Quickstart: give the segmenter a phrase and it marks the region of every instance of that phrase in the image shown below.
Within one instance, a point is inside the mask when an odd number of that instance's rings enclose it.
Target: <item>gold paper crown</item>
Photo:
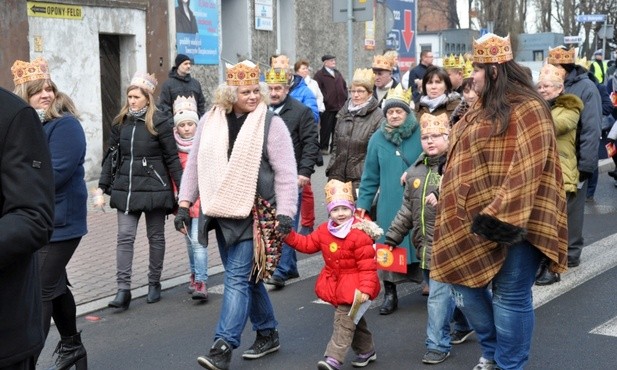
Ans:
[[[472,61],[468,59],[469,60],[466,60],[464,68],[463,78],[468,78],[472,77],[473,70],[473,66]]]
[[[374,73],[372,69],[361,69],[359,68],[355,70],[352,80],[352,84],[354,84],[366,86],[373,86],[375,78]]]
[[[198,111],[197,106],[196,99],[192,96],[186,97],[182,96],[178,96],[174,102],[173,105],[173,112],[176,113],[182,111],[191,111],[196,112]]]
[[[333,179],[328,181],[325,187],[326,205],[334,201],[338,201],[342,200],[347,201],[354,203],[353,188],[351,182],[342,182],[338,180]]]
[[[563,68],[557,67],[551,64],[545,64],[541,69],[539,74],[538,81],[546,81],[562,83],[565,81],[565,71]]]
[[[285,86],[288,82],[287,75],[285,69],[279,69],[271,68],[268,72],[264,77],[266,83],[269,84],[285,84]]]
[[[283,55],[279,55],[279,56],[272,59],[272,63],[271,67],[273,68],[280,69],[288,70],[289,68],[289,59],[287,56]]]
[[[587,57],[582,57],[584,58],[576,58],[575,64],[579,65],[588,70],[589,70],[590,65],[591,63],[592,62],[588,61]]]
[[[11,71],[13,75],[13,80],[16,87],[26,82],[38,80],[50,80],[50,75],[47,62],[43,57],[38,57],[30,63],[19,60],[15,61],[11,68]]]
[[[241,86],[254,85],[259,83],[259,73],[260,75],[259,67],[253,63],[249,61],[245,60],[235,65],[226,64],[227,70],[226,76],[226,81],[228,86]]]
[[[509,61],[513,59],[513,54],[511,46],[509,34],[503,38],[491,33],[488,33],[478,39],[473,41],[473,62],[485,64],[486,63],[498,63],[500,64]]]
[[[155,78],[154,74],[150,74],[143,72],[136,72],[131,80],[130,85],[138,86],[142,88],[152,94],[153,94],[155,90],[158,83],[157,79]]]
[[[392,71],[393,67],[393,58],[382,55],[375,55],[374,58],[372,65],[372,68],[375,69],[385,70]]]
[[[574,64],[575,62],[576,52],[574,48],[569,50],[562,46],[558,46],[554,48],[549,48],[548,57],[548,63],[553,64]]]
[[[436,116],[431,114],[426,113],[421,116],[420,121],[421,135],[432,134],[448,134],[449,130],[449,121],[446,112]]]
[[[463,55],[455,56],[452,53],[450,56],[445,58],[443,68],[446,69],[458,69],[463,70],[465,65],[465,59]]]
[[[410,88],[403,91],[402,84],[397,84],[397,86],[388,90],[384,104],[387,104],[388,101],[396,100],[401,101],[409,106],[412,96],[412,92]]]

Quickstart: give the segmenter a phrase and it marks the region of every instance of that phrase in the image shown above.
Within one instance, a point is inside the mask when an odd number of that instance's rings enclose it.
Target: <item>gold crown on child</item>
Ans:
[[[403,102],[409,106],[412,96],[412,92],[410,88],[405,90],[402,88],[402,84],[399,84],[395,87],[388,90],[386,97],[386,102],[394,100],[398,100]]]
[[[227,71],[226,74],[226,82],[228,86],[241,86],[254,85],[259,83],[259,73],[260,75],[259,67],[253,63],[247,60],[241,62],[234,65],[226,64]]]
[[[287,75],[285,69],[278,69],[272,68],[265,74],[264,79],[267,84],[282,84],[286,85],[288,82]]]
[[[173,112],[176,113],[183,111],[189,111],[196,112],[198,111],[197,106],[196,99],[192,96],[186,97],[182,96],[178,96],[174,102],[173,105]]]
[[[11,68],[11,71],[13,75],[13,80],[16,87],[26,82],[38,80],[46,80],[50,79],[50,75],[47,62],[43,57],[38,57],[31,62],[27,62],[19,60],[15,61]]]
[[[466,59],[463,72],[463,78],[468,78],[472,77],[473,69],[473,64],[471,58],[471,57],[467,59]]]
[[[576,57],[576,50],[573,48],[569,50],[565,48],[566,47],[562,45],[554,48],[549,48],[548,55],[548,63],[553,64],[574,64]]]
[[[495,34],[488,33],[478,39],[473,41],[473,62],[485,64],[488,63],[498,63],[500,64],[509,61],[513,59],[513,52],[511,46],[509,33],[506,37],[501,37]]]
[[[447,114],[443,113],[439,115],[434,115],[426,113],[421,116],[420,121],[421,135],[430,134],[449,134],[449,122]]]
[[[336,179],[332,179],[326,184],[325,188],[326,204],[328,204],[334,201],[346,200],[347,201],[354,202],[353,189],[351,182],[342,182]]]
[[[142,88],[152,94],[153,94],[157,86],[158,82],[154,74],[149,74],[145,72],[140,72],[136,72],[131,80],[130,85],[138,86]]]

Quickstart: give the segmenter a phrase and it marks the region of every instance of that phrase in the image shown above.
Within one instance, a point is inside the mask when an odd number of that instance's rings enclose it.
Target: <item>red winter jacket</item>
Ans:
[[[201,210],[200,209],[200,198],[196,198],[198,199],[190,206],[189,210],[189,214],[191,218],[198,218],[200,214]],[[186,164],[188,160],[188,157],[189,153],[178,151],[178,156],[180,160],[182,168],[183,170],[186,166]],[[176,186],[175,182],[173,183],[174,187],[174,193],[179,193],[179,191]]]
[[[335,237],[329,232],[327,223],[323,223],[314,232],[307,236],[301,235],[293,231],[286,237],[285,242],[302,253],[312,254],[321,250],[325,264],[316,282],[315,291],[319,298],[336,306],[343,304],[352,304],[356,287],[362,292],[368,294],[371,300],[375,299],[379,293],[380,289],[379,279],[376,270],[375,251],[373,247],[373,240],[365,232],[358,229],[352,228],[346,238],[342,239]]]

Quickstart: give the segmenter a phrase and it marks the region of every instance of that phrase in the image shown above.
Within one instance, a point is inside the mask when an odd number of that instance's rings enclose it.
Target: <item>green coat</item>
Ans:
[[[555,127],[555,133],[557,141],[557,146],[564,182],[564,187],[566,192],[576,193],[579,176],[579,172],[577,167],[576,144],[576,132],[581,112],[584,106],[582,100],[573,94],[564,94],[557,97],[552,105],[551,113]]]

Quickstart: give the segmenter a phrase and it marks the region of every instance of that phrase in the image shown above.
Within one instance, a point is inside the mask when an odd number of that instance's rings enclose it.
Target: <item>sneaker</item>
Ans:
[[[426,364],[436,364],[440,363],[444,361],[449,357],[450,353],[451,352],[442,352],[434,350],[428,350],[424,355],[422,359],[422,362]]]
[[[188,294],[192,294],[194,292],[195,288],[195,276],[192,272],[190,275],[188,288],[187,291]]]
[[[273,285],[277,288],[281,288],[285,287],[285,280],[282,278],[278,276],[274,275],[273,274],[270,278],[265,281],[266,284]]]
[[[257,334],[256,339],[252,346],[247,350],[243,352],[242,357],[245,359],[257,359],[262,357],[270,353],[277,351],[280,347],[278,332],[275,328],[267,335],[262,335],[258,330]]]
[[[326,360],[319,361],[317,364],[317,369],[320,370],[340,370],[342,363],[341,363],[337,360],[329,356],[324,359]]]
[[[472,370],[493,370],[497,369],[495,360],[489,360],[483,357],[480,357],[479,362]]]
[[[471,336],[474,332],[475,331],[471,329],[469,330],[464,331],[454,330],[451,334],[451,338],[450,343],[453,344],[460,344],[466,341],[470,335]]]
[[[207,301],[208,299],[208,295],[206,282],[198,281],[195,284],[195,289],[192,295],[192,300]]]
[[[377,358],[376,353],[373,349],[373,351],[366,354],[359,354],[353,359],[351,363],[353,367],[363,367],[367,366],[370,362],[375,361]]]
[[[231,361],[232,349],[230,345],[226,341],[219,337],[214,343],[210,350],[208,355],[197,357],[198,364],[207,369],[214,370],[225,370],[229,369],[230,361]]]

